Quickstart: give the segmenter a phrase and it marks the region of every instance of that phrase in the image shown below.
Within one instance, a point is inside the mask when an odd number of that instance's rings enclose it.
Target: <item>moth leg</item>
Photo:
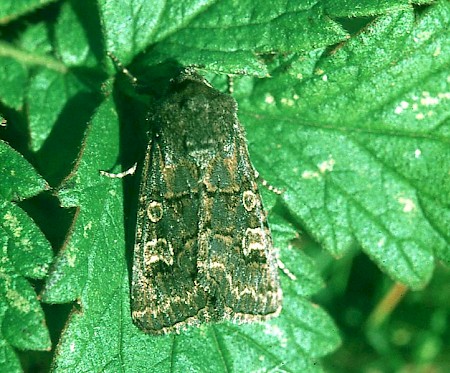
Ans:
[[[233,75],[229,74],[227,74],[228,86],[228,94],[230,94],[231,95],[234,91],[234,80]]]
[[[117,67],[122,73],[128,77],[133,85],[136,85],[138,81],[136,77],[134,77],[131,73],[122,63],[113,53],[108,51],[107,54],[111,59]]]
[[[297,278],[285,265],[278,257],[277,260],[277,267],[288,277],[293,281],[296,281],[297,279]]]
[[[270,191],[278,195],[280,195],[284,193],[284,190],[277,188],[268,183],[265,179],[261,177],[259,173],[255,169],[255,178],[260,181],[262,185],[268,189]]]
[[[100,170],[100,175],[105,176],[111,178],[124,178],[125,176],[132,175],[135,173],[137,166],[137,161],[132,167],[122,172],[118,173],[110,173],[106,171]]]

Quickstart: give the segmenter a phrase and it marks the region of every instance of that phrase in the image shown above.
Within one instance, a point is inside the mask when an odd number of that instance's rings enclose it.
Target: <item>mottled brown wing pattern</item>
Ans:
[[[165,163],[161,146],[157,141],[149,145],[146,160],[150,166],[144,169],[139,204],[144,207],[138,211],[135,250],[133,267],[132,298],[133,319],[143,330],[155,334],[163,333],[180,327],[184,324],[194,324],[202,321],[202,315],[207,305],[207,292],[196,284],[196,265],[198,226],[199,193],[196,187],[198,178],[195,166],[186,162],[179,162],[175,165]]]
[[[231,154],[219,153],[209,164],[202,176],[203,183],[199,198],[205,202],[203,208],[199,211],[200,219],[204,224],[199,235],[198,266],[200,270],[200,284],[208,290],[209,295],[215,297],[215,306],[216,318],[234,319],[242,321],[263,320],[278,313],[281,308],[281,291],[278,280],[276,256],[261,199],[258,191],[253,169],[249,161],[247,148],[237,121],[232,131],[235,142]],[[222,178],[214,178],[218,174],[222,174]]]
[[[234,99],[215,90],[204,79],[193,73],[184,73],[174,83],[165,100],[160,103],[152,120],[152,133],[143,169],[138,211],[132,285],[132,313],[135,323],[145,331],[154,334],[176,331],[185,326],[227,319],[243,321],[264,320],[280,312],[282,298],[277,271],[276,257],[268,225],[249,158],[243,130],[237,119],[237,106]]]

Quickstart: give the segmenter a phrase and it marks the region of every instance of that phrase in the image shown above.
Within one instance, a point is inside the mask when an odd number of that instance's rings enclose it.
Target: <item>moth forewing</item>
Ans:
[[[143,168],[139,199],[132,281],[132,315],[136,324],[146,332],[156,334],[177,331],[187,325],[230,319],[245,321],[263,320],[278,314],[281,308],[282,295],[277,270],[277,260],[261,199],[248,153],[244,132],[237,118],[237,105],[233,98],[214,89],[200,76],[192,72],[186,72],[173,82],[170,90],[157,107],[152,119],[152,132]]]

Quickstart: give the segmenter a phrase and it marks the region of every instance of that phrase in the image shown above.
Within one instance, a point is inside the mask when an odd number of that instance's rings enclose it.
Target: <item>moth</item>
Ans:
[[[138,204],[131,291],[132,318],[135,324],[145,332],[152,334],[177,332],[189,325],[230,320],[241,322],[261,321],[277,315],[281,311],[282,295],[278,276],[277,257],[256,181],[255,171],[250,161],[244,131],[237,118],[237,103],[232,97],[213,88],[203,77],[192,71],[187,70],[174,80],[164,98],[159,102],[150,118],[151,127],[146,155],[142,171]]]

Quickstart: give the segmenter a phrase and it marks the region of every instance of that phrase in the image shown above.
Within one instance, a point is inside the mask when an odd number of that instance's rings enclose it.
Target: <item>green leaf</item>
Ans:
[[[282,289],[288,293],[306,297],[310,296],[314,294],[324,287],[323,281],[312,259],[296,247],[292,245],[292,241],[298,237],[297,231],[285,221],[279,218],[276,214],[271,214],[269,218],[270,225],[274,240],[275,247],[280,248],[280,261],[279,266],[283,267],[283,274],[281,278]]]
[[[5,0],[0,3],[0,24],[6,23],[16,18],[25,13],[30,12],[38,8],[42,7],[47,4],[52,2],[56,0]]]
[[[42,296],[46,302],[59,303],[70,301],[75,299],[81,295],[87,282],[92,286],[96,286],[98,291],[105,297],[109,298],[108,293],[116,290],[112,284],[122,280],[122,273],[125,269],[122,256],[125,245],[123,233],[123,226],[121,222],[123,213],[122,204],[123,195],[121,183],[115,183],[110,179],[100,176],[99,170],[106,169],[115,164],[118,151],[119,136],[118,117],[112,104],[112,97],[98,109],[92,121],[90,130],[83,146],[83,157],[79,160],[77,172],[68,179],[59,193],[62,207],[78,207],[79,210],[72,228],[73,233],[58,256]],[[102,275],[107,276],[111,286],[107,286]],[[105,232],[104,226],[112,228]],[[82,303],[86,302],[82,296]]]
[[[38,279],[43,277],[47,272],[49,264],[52,259],[52,250],[48,241],[29,216],[21,209],[16,204],[11,202],[12,199],[18,200],[30,197],[38,193],[48,187],[45,181],[41,178],[27,161],[6,144],[0,141],[0,168],[4,177],[0,189],[1,198],[0,205],[1,226],[3,229],[3,233],[10,237],[11,247],[8,251],[8,255],[10,259],[14,264],[17,271],[27,277]]]
[[[100,29],[93,5],[81,5],[77,3],[71,4],[67,3],[63,5],[59,11],[60,16],[55,23],[52,19],[35,24],[23,34],[16,45],[9,44],[0,42],[0,74],[4,73],[4,84],[0,89],[0,97],[5,104],[15,109],[20,109],[25,101],[31,135],[31,149],[38,152],[60,121],[70,121],[75,122],[72,126],[81,126],[75,119],[72,110],[79,114],[79,105],[90,107],[92,101],[91,92],[91,85],[97,85],[104,76],[96,77],[81,70],[69,70],[70,67],[81,66],[85,69],[97,67],[103,51],[98,37],[90,36],[85,32],[90,31],[95,35]],[[62,60],[56,60],[47,54],[55,50]],[[87,15],[81,19],[76,14],[81,11],[86,11]],[[48,36],[54,33],[54,41]],[[79,119],[83,119],[83,114]]]
[[[152,42],[160,42],[151,50],[145,64],[156,64],[169,60],[177,60],[179,64],[199,66],[211,71],[256,75],[261,76],[267,75],[264,64],[258,55],[264,53],[283,53],[325,46],[345,39],[347,35],[339,25],[327,17],[321,8],[313,1],[289,4],[273,2],[255,7],[252,1],[243,1],[236,3],[230,0],[217,2],[193,1],[187,7],[183,1],[183,7],[162,2],[152,2],[150,11],[148,2],[142,2],[140,10],[137,15],[131,6],[125,7],[114,2],[105,0],[101,7],[103,19],[106,29],[108,49],[118,55],[122,61],[128,62],[131,56],[140,52]],[[132,26],[124,32],[123,19],[133,18]],[[143,21],[146,25],[145,29],[140,26]]]
[[[388,12],[410,9],[411,4],[429,4],[435,2],[432,0],[418,0],[414,1],[408,0],[386,0],[372,1],[368,0],[358,1],[351,1],[339,2],[331,0],[326,0],[323,2],[325,8],[330,15],[337,17],[364,17],[387,13]]]
[[[2,183],[0,183],[0,197],[5,200],[9,201],[14,200],[22,200],[36,195],[48,187],[46,183],[23,157],[4,142],[0,140],[0,172],[2,176]]]
[[[423,14],[419,20],[415,19],[412,10],[390,14],[375,20],[367,29],[318,63],[315,76],[293,82],[283,74],[274,75],[274,79],[258,81],[254,87],[251,103],[240,111],[242,120],[247,125],[252,152],[256,165],[267,178],[272,173],[270,182],[287,189],[282,198],[293,214],[316,240],[336,256],[341,256],[357,243],[391,277],[414,288],[423,287],[429,280],[434,267],[434,257],[449,261],[448,232],[443,226],[449,226],[447,207],[450,199],[448,173],[450,158],[448,142],[448,126],[445,121],[450,107],[449,81],[447,68],[450,58],[450,46],[447,27],[450,17],[449,3],[440,3]]]
[[[0,78],[2,82],[0,89],[0,98],[4,104],[15,109],[20,109],[23,104],[23,98],[27,77],[27,72],[23,65],[19,63],[14,59],[10,57],[6,57],[0,56],[0,65],[3,67],[0,71]]]
[[[45,325],[44,315],[40,306],[33,288],[17,271],[11,260],[7,258],[12,245],[5,230],[1,229],[0,231],[2,263],[0,269],[0,280],[1,308],[5,311],[2,315],[2,338],[11,345],[20,349],[49,350],[51,345],[48,331]]]
[[[2,354],[0,361],[0,371],[19,371],[20,364],[11,347],[35,350],[49,350],[51,345],[49,334],[44,321],[44,315],[33,288],[25,278],[42,279],[46,274],[52,258],[52,248],[47,240],[29,216],[11,200],[21,200],[35,195],[47,188],[46,182],[41,178],[27,161],[5,143],[0,140],[0,172],[2,176],[2,182],[0,186],[0,259],[0,343]]]
[[[100,37],[100,23],[95,2],[83,2],[73,1],[63,3],[60,10],[60,15],[55,23],[55,42],[57,50],[61,60],[65,65],[70,67],[81,66],[84,68],[95,68],[103,58],[103,50],[102,41]]]
[[[30,80],[27,95],[27,102],[29,109],[29,121],[31,135],[33,142],[32,144],[33,150],[39,150],[54,128],[55,124],[64,113],[63,112],[68,106],[68,102],[83,94],[85,87],[76,76],[69,74],[65,74],[47,69],[42,69],[33,76]]]
[[[22,372],[19,360],[15,354],[13,349],[4,338],[0,332],[0,367],[5,371],[13,373],[18,373]],[[0,320],[3,321],[3,316],[5,309],[0,309]]]

